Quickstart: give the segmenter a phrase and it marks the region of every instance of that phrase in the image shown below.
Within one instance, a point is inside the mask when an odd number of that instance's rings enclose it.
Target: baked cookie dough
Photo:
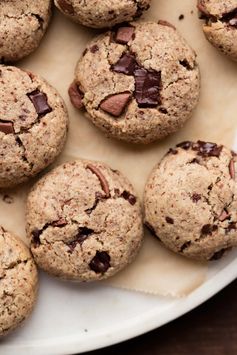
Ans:
[[[237,245],[237,187],[236,166],[237,158],[235,153],[221,145],[199,141],[195,143],[187,141],[180,144],[170,150],[160,163],[154,169],[146,185],[144,200],[145,208],[145,218],[148,228],[171,250],[187,257],[203,261],[208,260],[215,260],[219,258],[229,249]]]
[[[47,28],[50,18],[52,0],[40,0],[36,1],[28,0],[2,0],[0,3],[0,62],[14,62],[28,55],[37,48]]]
[[[68,122],[68,115],[63,101],[54,88],[49,85],[46,81],[38,76],[14,67],[0,65],[0,168],[0,188],[11,187],[27,180],[38,173],[53,161],[63,148],[66,138]]]
[[[36,267],[32,257],[27,247],[23,243],[23,242],[10,233],[6,231],[0,226],[0,336],[3,336],[15,328],[30,315],[36,300],[37,290],[37,280],[38,280]]]
[[[136,143],[148,143],[162,138],[179,129],[190,116],[198,101],[199,95],[199,71],[194,52],[173,26],[166,22],[160,20],[159,24],[152,22],[131,23],[96,37],[87,47],[76,68],[74,81],[69,89],[69,93],[72,103],[78,108],[84,107],[88,113],[93,123],[110,136],[123,140]]]
[[[52,275],[67,279],[73,279],[79,281],[88,281],[104,279],[117,273],[134,259],[140,247],[143,235],[140,205],[136,197],[132,186],[126,178],[119,172],[100,162],[82,160],[78,160],[60,166],[41,179],[35,186],[29,195],[27,203],[27,235],[31,242],[31,249],[36,263],[43,269]]]
[[[237,61],[237,0],[198,0],[198,8],[201,14],[200,18],[205,20],[203,27],[204,34],[209,42],[223,53],[232,59]]]
[[[136,18],[140,17],[144,11],[150,7],[151,0],[89,0],[85,1],[75,0],[53,0],[58,9],[66,15],[73,20],[82,24],[89,27],[96,28],[102,28],[111,27],[119,23],[131,21]]]

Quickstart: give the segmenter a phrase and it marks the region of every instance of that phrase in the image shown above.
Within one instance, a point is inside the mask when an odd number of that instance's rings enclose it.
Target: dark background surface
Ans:
[[[237,280],[213,298],[186,315],[163,327],[154,331],[137,338],[131,340],[111,347],[92,352],[85,353],[88,355],[122,355],[126,354],[133,355],[209,355],[237,355]]]

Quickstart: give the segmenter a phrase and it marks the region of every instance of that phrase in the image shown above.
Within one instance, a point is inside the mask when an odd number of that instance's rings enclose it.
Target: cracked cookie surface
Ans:
[[[37,183],[29,195],[27,203],[27,235],[31,242],[31,249],[36,263],[47,272],[56,276],[67,279],[74,279],[80,281],[88,281],[99,280],[111,276],[122,269],[134,259],[140,247],[143,234],[141,211],[139,202],[136,197],[132,186],[129,182],[120,172],[113,170],[104,163],[84,160],[79,160],[61,165],[48,174]]]
[[[217,144],[198,141],[197,143],[189,142],[184,142],[169,151],[160,163],[154,169],[146,184],[144,199],[145,209],[145,221],[152,232],[170,249],[187,257],[199,260],[215,260],[221,257],[228,249],[237,246],[237,196],[236,165],[237,159],[236,154],[225,147]]]
[[[51,13],[51,0],[41,0],[37,1],[25,0],[17,1],[19,0],[0,0],[0,62],[14,62],[28,55],[37,48],[48,26]]]
[[[0,227],[0,336],[3,336],[15,328],[30,315],[31,312],[35,303],[37,292],[37,283],[38,281],[37,270],[31,254],[28,249],[23,243],[23,242],[13,235]]]
[[[144,11],[150,7],[151,0],[100,0],[98,3],[98,0],[89,0],[85,1],[75,0],[54,0],[55,5],[59,8],[59,10],[73,20],[82,24],[89,27],[96,28],[102,28],[111,27],[119,23],[131,21],[136,18],[140,17]]]
[[[237,0],[198,0],[198,8],[200,12],[200,18],[204,20],[203,29],[206,38],[211,44],[233,60],[237,61]]]
[[[93,123],[112,137],[135,143],[148,143],[162,138],[179,129],[191,115],[198,101],[199,95],[199,70],[196,60],[196,55],[172,25],[161,20],[159,24],[152,22],[144,22],[127,24],[105,33],[95,38],[87,47],[75,70],[75,80],[69,89],[69,93],[72,103],[78,108],[85,107]]]
[[[62,99],[54,88],[49,85],[45,80],[29,72],[24,71],[14,67],[0,65],[0,173],[0,188],[11,187],[25,181],[34,176],[50,164],[62,150],[66,139],[68,120],[66,108]]]

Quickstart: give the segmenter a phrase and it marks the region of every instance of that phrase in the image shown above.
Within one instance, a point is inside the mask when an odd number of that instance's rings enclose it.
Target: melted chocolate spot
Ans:
[[[111,259],[108,253],[104,251],[101,252],[97,251],[96,254],[91,261],[89,265],[90,269],[94,271],[96,273],[104,273],[109,269],[110,265],[110,259]]]
[[[221,259],[223,255],[224,255],[226,251],[230,249],[231,248],[224,248],[219,251],[213,254],[213,255],[210,260],[212,261]]]
[[[27,95],[33,104],[37,113],[39,116],[43,116],[52,111],[52,109],[49,105],[48,103],[46,94],[45,94],[41,92],[38,89],[28,94]]]
[[[67,245],[70,249],[70,253],[72,253],[78,244],[82,245],[85,240],[92,234],[94,234],[94,230],[91,229],[86,227],[79,227],[78,232],[78,233],[75,237],[71,242],[67,243]]]

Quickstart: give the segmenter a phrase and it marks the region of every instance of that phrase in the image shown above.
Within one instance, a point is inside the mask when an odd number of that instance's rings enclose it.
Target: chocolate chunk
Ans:
[[[59,6],[62,10],[70,15],[73,15],[74,13],[74,9],[70,1],[69,3],[67,0],[57,0],[57,2]]]
[[[183,142],[182,142],[176,145],[176,147],[181,148],[185,150],[187,150],[191,148],[192,146],[192,142],[190,141],[185,141]]]
[[[110,68],[115,72],[120,73],[122,73],[128,75],[133,75],[137,64],[135,57],[132,54],[126,53],[122,55],[122,57],[118,60],[119,61]]]
[[[152,70],[148,71],[148,70],[141,68],[137,68],[139,69],[135,69],[134,76],[135,74],[135,97],[139,107],[142,108],[151,108],[155,107],[161,103],[160,93],[161,87],[161,72],[154,71]]]
[[[201,234],[204,235],[211,235],[212,233],[213,232],[217,230],[218,228],[218,226],[216,225],[207,224],[203,226],[201,230]]]
[[[192,70],[192,66],[189,64],[188,60],[184,59],[185,60],[180,60],[179,62],[181,66],[182,66],[188,70]]]
[[[135,204],[137,200],[135,196],[131,194],[127,191],[123,191],[123,193],[121,195],[124,199],[128,201],[131,205],[135,205]]]
[[[38,89],[28,94],[27,95],[33,104],[38,115],[42,116],[48,114],[46,113],[50,113],[52,110],[48,103],[46,94],[45,94],[41,92]]]
[[[82,101],[84,96],[84,95],[80,89],[79,88],[78,84],[74,81],[70,86],[68,92],[71,102],[76,108],[80,109],[84,106]]]
[[[106,179],[100,170],[95,166],[91,164],[88,164],[86,167],[86,169],[89,169],[92,173],[96,175],[100,182],[102,190],[104,191],[107,198],[111,197],[110,196],[110,191],[108,183]]]
[[[124,111],[130,100],[132,96],[131,93],[127,92],[123,92],[125,93],[115,94],[110,96],[101,102],[100,107],[102,110],[110,114],[115,117],[119,117]]]
[[[174,220],[170,217],[166,216],[168,217],[165,218],[167,223],[172,224],[174,224]]]
[[[14,133],[14,127],[12,122],[2,121],[0,121],[0,132],[3,132],[5,134],[10,134]]]
[[[109,269],[110,265],[110,259],[111,259],[108,253],[104,251],[101,252],[97,251],[95,256],[93,258],[89,264],[90,269],[97,273],[104,273]]]
[[[131,27],[125,26],[127,27],[119,27],[116,33],[115,37],[115,41],[118,43],[123,44],[127,44],[130,40],[134,39],[134,27],[129,26]]]
[[[98,51],[99,51],[99,49],[98,45],[94,44],[96,45],[94,45],[90,48],[90,52],[94,54],[95,53]]]
[[[191,198],[192,198],[192,201],[196,203],[201,199],[201,195],[196,193],[194,193]]]
[[[223,222],[224,221],[229,218],[230,218],[230,215],[226,209],[224,209],[220,215],[218,219],[219,219],[219,221]]]
[[[183,20],[184,19],[184,15],[182,14],[180,14],[179,19],[179,20]]]
[[[42,232],[41,230],[37,229],[36,229],[32,231],[32,242],[35,246],[39,246],[41,242],[40,240],[40,236]]]
[[[198,141],[197,143],[193,143],[192,148],[193,150],[198,151],[198,155],[205,157],[219,157],[221,152],[223,148],[223,146],[218,146],[217,144],[208,142]]]
[[[75,237],[71,242],[67,243],[67,247],[68,246],[70,250],[68,251],[71,253],[73,252],[77,245],[78,244],[82,245],[85,240],[92,234],[94,234],[94,230],[91,229],[86,227],[79,227],[77,235]]]
[[[229,172],[232,179],[235,180],[235,164],[234,159],[231,159],[230,163],[229,164]]]
[[[168,21],[163,20],[159,20],[158,23],[160,25],[161,25],[173,28],[175,31],[176,29],[176,27],[168,22]]]
[[[229,25],[233,27],[237,27],[237,9],[235,9],[231,11],[224,14],[223,15],[221,19],[222,22],[226,22]]]

